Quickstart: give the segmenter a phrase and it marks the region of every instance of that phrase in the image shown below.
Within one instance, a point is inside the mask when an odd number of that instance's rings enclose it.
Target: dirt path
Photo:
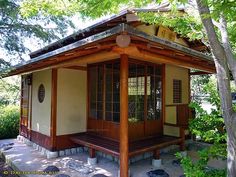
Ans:
[[[17,175],[10,174],[11,172],[12,170],[13,172],[12,168],[7,165],[4,160],[0,158],[0,177],[20,177]]]

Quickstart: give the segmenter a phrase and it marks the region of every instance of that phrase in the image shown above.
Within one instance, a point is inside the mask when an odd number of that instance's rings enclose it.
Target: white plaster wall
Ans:
[[[87,72],[82,70],[64,69],[60,69],[58,70],[58,74],[57,107],[57,135],[61,135],[77,133],[86,131],[86,119],[87,121],[86,114],[87,80]]]
[[[182,81],[182,103],[180,104],[185,104],[189,103],[189,90],[188,69],[179,67],[177,66],[170,65],[166,65],[165,72],[165,77],[166,81],[165,92],[166,93],[165,97],[166,105],[172,105],[173,103],[173,79],[177,79]],[[176,111],[176,107],[170,106],[166,106],[165,109],[166,109],[165,120],[166,123],[175,124],[177,123]],[[177,127],[170,126],[164,125],[164,134],[166,135],[175,136],[179,136],[179,128]]]
[[[45,135],[50,136],[50,129],[51,109],[51,89],[52,71],[50,70],[43,70],[45,71],[41,71],[33,73],[32,86],[32,130],[41,133]],[[45,97],[43,102],[41,104],[38,100],[38,89],[41,83],[42,84],[43,84],[45,88]]]
[[[166,65],[165,71],[166,81],[166,100],[165,100],[167,105],[169,104],[173,104],[173,79],[177,79],[182,81],[182,103],[180,104],[187,104],[189,100],[189,86],[188,73],[188,69],[179,67],[177,66],[170,65]]]

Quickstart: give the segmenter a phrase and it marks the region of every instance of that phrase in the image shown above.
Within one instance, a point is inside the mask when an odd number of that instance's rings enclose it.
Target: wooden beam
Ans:
[[[186,68],[193,68],[207,72],[211,73],[215,73],[215,68],[201,64],[197,64],[190,61],[183,61],[183,60],[170,57],[159,54],[142,49],[139,48],[139,49],[135,46],[128,46],[130,47],[123,48],[117,47],[113,47],[113,51],[120,54],[124,54],[128,55],[133,58],[138,59],[145,61],[157,63],[162,63],[175,65]]]
[[[78,70],[87,71],[87,67],[83,66],[67,66],[69,67],[64,67],[62,68],[69,69]]]
[[[56,64],[49,64],[45,66],[46,65],[41,66],[36,69],[31,68],[24,71],[23,73],[37,72],[39,71],[56,68],[70,67],[73,66],[82,66],[93,63],[106,61],[119,58],[120,55],[116,53],[108,51],[100,51],[100,52],[84,56],[78,57],[73,57],[70,59],[69,60],[60,62]],[[13,74],[19,74],[22,72],[20,71],[19,71],[16,73]]]
[[[56,150],[56,140],[57,124],[57,84],[58,74],[58,70],[56,69],[52,69],[51,86],[51,117],[50,132],[50,136],[52,148],[52,150]]]
[[[193,75],[199,75],[210,74],[212,73],[208,73],[203,71],[197,71],[195,72],[191,72],[188,74]]]
[[[121,55],[120,61],[121,59],[120,68],[120,176],[123,177],[128,177],[128,173],[129,165],[128,163],[129,159],[129,153],[128,134],[128,56],[126,55]]]

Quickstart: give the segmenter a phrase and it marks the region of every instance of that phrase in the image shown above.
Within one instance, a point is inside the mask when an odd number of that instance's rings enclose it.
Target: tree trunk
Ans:
[[[207,35],[214,58],[214,61],[217,73],[217,82],[218,82],[221,105],[223,116],[226,128],[227,134],[227,173],[228,177],[236,177],[236,114],[233,109],[232,103],[229,72],[228,63],[229,62],[235,63],[231,59],[233,58],[226,58],[231,56],[227,54],[227,46],[228,44],[223,47],[220,42],[217,35],[210,15],[210,11],[206,1],[196,0],[198,8],[199,13]],[[232,69],[232,65],[230,68]],[[228,41],[223,41],[226,42]]]
[[[227,130],[228,134],[227,139],[227,171],[228,177],[235,177],[236,175],[236,121],[234,121],[232,125],[231,129],[229,129]],[[235,117],[236,116],[234,113],[234,119],[232,120],[236,120]]]

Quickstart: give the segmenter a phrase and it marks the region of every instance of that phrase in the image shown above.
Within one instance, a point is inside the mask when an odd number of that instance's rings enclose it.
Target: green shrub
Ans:
[[[216,82],[211,80],[202,88],[208,96],[206,100],[215,107],[209,113],[203,109],[201,103],[192,102],[189,106],[196,111],[195,119],[190,120],[189,125],[189,129],[192,134],[198,137],[202,141],[212,145],[202,150],[198,151],[198,155],[199,159],[194,161],[190,156],[184,157],[180,155],[182,154],[177,154],[178,159],[180,159],[181,165],[183,167],[184,173],[186,177],[222,177],[226,176],[226,169],[219,169],[209,168],[208,163],[210,159],[218,159],[225,160],[227,156],[226,147],[227,149],[226,140],[227,137],[223,118],[222,116],[222,112],[220,108],[220,101],[219,96],[217,90]]]
[[[19,106],[11,105],[7,105],[9,106],[1,106],[0,109],[0,139],[15,138],[19,133],[19,116],[20,118],[19,110]]]

